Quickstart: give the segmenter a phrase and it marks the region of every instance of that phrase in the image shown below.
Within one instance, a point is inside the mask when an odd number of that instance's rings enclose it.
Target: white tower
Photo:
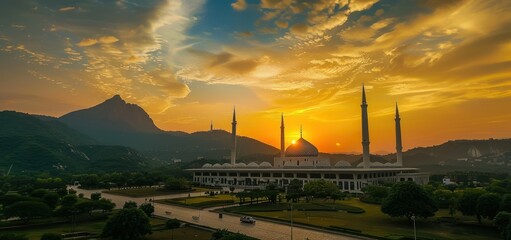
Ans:
[[[397,102],[396,104],[395,122],[396,138],[396,165],[401,167],[403,166],[402,151],[402,143],[401,134],[400,119],[398,107]]]
[[[367,108],[368,106],[366,101],[365,88],[363,84],[362,95],[362,102],[361,106],[362,114],[362,134],[363,156],[363,167],[366,168],[370,168],[370,155],[369,144],[370,146],[369,137],[368,119]]]
[[[285,157],[285,130],[284,123],[283,114],[282,112],[281,119],[281,128],[280,126],[281,132],[281,146],[280,157]]]
[[[236,124],[237,126],[235,107],[233,112],[232,129],[232,140],[231,159],[231,165],[235,165],[236,163],[236,153],[237,147],[236,128]]]

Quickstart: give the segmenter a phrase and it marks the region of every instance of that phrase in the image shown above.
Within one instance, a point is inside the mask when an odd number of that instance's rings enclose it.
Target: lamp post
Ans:
[[[291,202],[291,222],[290,220],[291,224],[291,240],[293,240],[293,206]]]
[[[414,234],[414,240],[417,240],[416,229],[416,216],[414,215],[412,215],[411,219],[413,220]]]

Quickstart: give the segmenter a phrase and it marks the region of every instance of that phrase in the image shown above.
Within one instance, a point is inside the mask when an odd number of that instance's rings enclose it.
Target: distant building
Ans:
[[[232,126],[232,136],[231,163],[217,164],[205,164],[200,168],[187,170],[193,172],[193,182],[204,185],[244,188],[248,189],[261,188],[270,184],[275,184],[281,187],[286,187],[292,179],[297,179],[304,184],[316,180],[322,179],[333,182],[343,191],[361,193],[364,187],[371,184],[380,184],[386,182],[413,181],[419,184],[423,185],[429,182],[429,175],[425,173],[420,173],[418,168],[406,168],[402,166],[402,154],[400,120],[397,104],[395,117],[396,129],[396,153],[397,159],[396,163],[382,163],[370,161],[369,146],[369,134],[366,95],[364,87],[362,90],[362,137],[363,153],[362,162],[355,167],[345,161],[339,161],[333,164],[329,158],[320,157],[318,149],[311,143],[304,139],[302,135],[302,129],[300,129],[300,138],[294,143],[285,148],[285,136],[284,117],[281,115],[281,150],[279,156],[274,158],[273,163],[267,162],[258,163],[252,162],[248,164],[242,163],[236,163],[236,116],[234,110]]]

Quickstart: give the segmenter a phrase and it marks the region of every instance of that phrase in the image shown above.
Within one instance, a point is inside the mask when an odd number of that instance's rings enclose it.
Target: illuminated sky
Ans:
[[[216,128],[229,130],[231,109],[236,105],[238,116],[238,133],[278,146],[280,113],[285,113],[287,143],[299,137],[299,125],[303,125],[304,137],[324,152],[361,152],[360,102],[361,86],[365,82],[368,97],[371,146],[372,151],[394,151],[394,103],[398,101],[401,111],[404,148],[437,144],[451,139],[500,138],[511,136],[511,1],[451,0],[327,0],[309,1],[287,0],[234,0],[104,1],[9,0],[0,2],[0,108],[56,116],[97,104],[117,93],[127,101],[141,105],[163,130],[206,131],[212,119]]]

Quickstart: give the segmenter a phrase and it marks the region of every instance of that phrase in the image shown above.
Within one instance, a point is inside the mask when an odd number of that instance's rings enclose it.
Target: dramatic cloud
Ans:
[[[272,119],[283,111],[293,124],[303,123],[313,127],[322,151],[358,150],[360,140],[343,142],[343,149],[338,149],[339,138],[354,139],[358,136],[359,116],[360,87],[363,82],[367,87],[374,141],[376,148],[390,149],[393,108],[395,101],[399,102],[404,118],[410,126],[422,126],[409,130],[409,138],[418,135],[410,145],[430,144],[456,137],[491,137],[491,129],[511,129],[502,123],[507,116],[496,110],[490,113],[493,125],[481,126],[488,133],[471,136],[462,129],[466,122],[438,123],[439,118],[468,119],[483,122],[479,109],[503,109],[511,98],[511,29],[511,1],[450,0],[446,1],[420,0],[323,0],[307,1],[287,0],[235,1],[207,3],[194,1],[128,1],[112,1],[99,4],[95,1],[81,1],[72,4],[55,1],[12,1],[0,10],[0,59],[3,75],[12,80],[0,82],[2,89],[12,89],[19,97],[37,93],[43,87],[46,95],[58,93],[65,99],[63,92],[84,96],[106,96],[119,93],[130,101],[141,104],[155,116],[155,120],[170,129],[177,125],[185,130],[196,130],[219,114],[212,109],[229,109],[238,102],[249,109],[245,116],[248,124],[273,124]],[[277,139],[259,132],[255,128],[241,129],[249,135],[274,143]],[[438,125],[446,126],[441,131],[453,131],[450,136],[434,136]],[[26,86],[39,85],[33,89],[16,86],[18,82],[26,82]],[[326,132],[335,134],[319,137]]]

